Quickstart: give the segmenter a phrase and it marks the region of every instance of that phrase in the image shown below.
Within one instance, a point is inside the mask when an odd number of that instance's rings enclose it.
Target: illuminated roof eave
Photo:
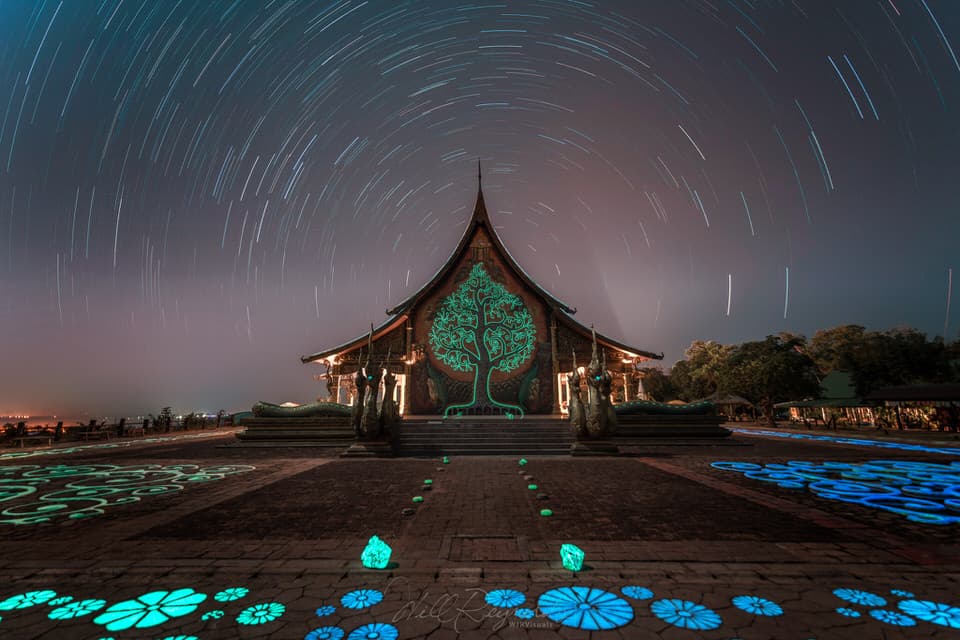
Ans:
[[[316,362],[328,359],[331,356],[336,356],[342,353],[352,351],[362,346],[370,338],[369,333],[366,333],[338,346],[319,352],[309,355],[300,357],[301,363],[307,363]],[[399,315],[390,317],[386,322],[373,329],[373,335],[372,339],[375,341],[394,330],[408,318],[406,314]]]

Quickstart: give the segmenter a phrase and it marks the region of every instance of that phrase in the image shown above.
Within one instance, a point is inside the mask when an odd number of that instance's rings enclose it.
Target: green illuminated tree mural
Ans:
[[[444,416],[472,407],[501,407],[511,413],[524,414],[520,406],[493,400],[490,390],[491,377],[494,371],[508,373],[515,370],[532,355],[535,346],[536,332],[532,317],[519,296],[510,293],[503,285],[492,280],[482,264],[478,263],[473,266],[468,277],[454,292],[444,299],[434,317],[429,336],[430,345],[435,356],[456,371],[475,373],[471,402],[450,405],[445,409]],[[483,396],[478,398],[478,387],[483,384]]]

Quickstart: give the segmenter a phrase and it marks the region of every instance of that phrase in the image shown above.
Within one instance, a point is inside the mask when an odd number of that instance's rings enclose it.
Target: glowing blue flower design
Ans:
[[[880,596],[869,592],[856,589],[838,588],[833,591],[834,595],[843,600],[859,605],[871,607],[879,607],[886,605],[886,600]]]
[[[55,620],[64,620],[76,618],[91,614],[101,609],[106,605],[106,601],[99,599],[90,599],[79,601],[71,602],[61,607],[53,609],[48,615],[49,618]]]
[[[46,604],[52,607],[60,606],[69,603],[75,599],[71,596],[60,596],[48,601]]]
[[[212,610],[207,612],[202,615],[201,620],[205,621],[213,619],[219,619],[224,617],[225,612],[221,610]]]
[[[519,591],[508,589],[498,589],[490,592],[486,594],[485,599],[486,603],[492,606],[500,608],[512,608],[517,607],[526,601],[526,597]]]
[[[665,599],[653,602],[650,607],[653,614],[662,620],[677,627],[695,630],[712,630],[721,626],[722,620],[718,614],[702,605],[693,602],[676,599]]]
[[[341,605],[350,609],[361,609],[373,606],[377,604],[383,600],[383,595],[380,591],[369,589],[360,589],[348,593],[341,597]]]
[[[526,619],[531,619],[535,616],[535,612],[531,609],[527,608],[518,608],[513,614],[518,618],[528,620]]]
[[[916,621],[909,617],[899,613],[888,610],[876,609],[870,611],[870,616],[882,622],[896,626],[916,626]]]
[[[906,598],[914,598],[914,594],[911,592],[897,589],[893,589],[889,591],[894,596]]]
[[[634,616],[633,610],[627,602],[616,595],[599,589],[580,586],[572,586],[550,590],[541,595],[538,601],[538,609],[552,620],[566,626],[587,630],[605,630],[620,627],[630,622]]]
[[[655,595],[653,591],[645,587],[634,585],[621,587],[621,591],[624,595],[633,599],[644,600],[652,598]]]
[[[171,591],[155,591],[142,595],[135,599],[121,602],[111,606],[94,620],[94,624],[105,625],[109,631],[120,631],[131,628],[147,628],[162,624],[173,618],[191,614],[208,596],[188,588]]]
[[[738,608],[748,613],[763,616],[779,616],[783,614],[783,610],[780,605],[772,601],[759,597],[751,595],[741,595],[733,598],[732,603]]]
[[[45,603],[56,596],[56,592],[51,590],[39,590],[16,595],[6,599],[0,602],[0,611],[7,611],[17,609],[22,609]]]
[[[258,603],[243,610],[237,617],[237,623],[244,625],[256,625],[268,623],[277,619],[283,615],[285,611],[285,605],[278,602],[270,602],[268,603]]]
[[[304,640],[341,640],[345,634],[341,628],[336,626],[325,626],[313,630],[305,636]]]
[[[357,628],[350,633],[347,640],[397,640],[399,635],[398,631],[393,625],[374,622]]]
[[[315,614],[319,617],[323,617],[331,615],[336,611],[335,607],[331,605],[325,605],[316,609]]]
[[[846,617],[856,618],[861,616],[861,612],[848,608],[844,607],[836,608],[836,612]]]
[[[249,589],[242,587],[231,587],[215,594],[214,599],[219,602],[229,602],[237,600],[245,596],[249,593]]]
[[[167,636],[161,640],[198,640],[197,636],[178,635],[176,636]]]
[[[903,611],[913,617],[924,621],[956,629],[960,629],[960,608],[954,607],[946,604],[929,601],[906,600],[898,603],[898,607]]]

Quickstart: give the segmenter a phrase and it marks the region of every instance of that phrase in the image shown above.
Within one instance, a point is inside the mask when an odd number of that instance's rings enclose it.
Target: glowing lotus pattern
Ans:
[[[714,611],[702,605],[689,601],[674,599],[666,599],[653,602],[650,607],[653,614],[662,620],[677,627],[695,630],[712,630],[720,627],[722,623],[721,617]]]
[[[621,593],[624,595],[633,599],[642,600],[650,599],[654,596],[654,592],[648,588],[635,585],[629,585],[621,588]]]
[[[323,617],[331,615],[336,611],[335,607],[331,605],[325,605],[316,609],[315,614],[319,617]]]
[[[960,524],[960,461],[945,463],[920,462],[897,460],[874,460],[860,463],[825,462],[821,464],[802,461],[791,461],[786,464],[772,464],[762,465],[745,462],[715,462],[710,465],[717,469],[742,473],[748,478],[773,483],[783,488],[796,489],[807,489],[822,498],[850,503],[898,514],[913,522],[936,525]]]
[[[242,587],[231,587],[215,594],[214,599],[219,602],[229,602],[234,601],[246,596],[249,592],[249,589]]]
[[[486,603],[492,606],[500,608],[511,608],[518,607],[526,601],[525,595],[518,591],[509,589],[497,589],[486,594],[485,599]]]
[[[604,630],[618,628],[630,622],[634,616],[633,610],[627,602],[614,594],[600,589],[580,586],[572,586],[550,590],[541,595],[538,601],[538,609],[550,619],[566,626],[587,630]]]
[[[376,622],[364,625],[352,631],[349,635],[347,640],[396,640],[399,636],[399,632],[393,625]]]
[[[916,622],[913,618],[890,610],[875,609],[870,611],[870,616],[882,622],[896,626],[915,626]]]
[[[906,600],[898,603],[898,607],[905,613],[920,620],[960,630],[960,609],[947,604],[928,601]]]
[[[55,620],[64,620],[76,618],[88,615],[100,610],[106,605],[106,601],[99,599],[86,599],[88,600],[75,601],[54,609],[48,615],[49,618]]]
[[[344,637],[345,633],[340,627],[334,626],[325,626],[312,630],[305,636],[304,640],[340,640]]]
[[[886,605],[886,600],[882,597],[876,594],[858,589],[838,588],[833,591],[834,595],[843,600],[856,604],[869,607],[880,607]]]
[[[160,625],[171,619],[192,613],[207,598],[206,594],[200,593],[188,588],[171,591],[155,591],[142,595],[135,599],[121,602],[111,606],[94,620],[95,624],[104,625],[110,631],[120,631],[132,628],[142,629]]]
[[[350,609],[361,609],[373,606],[377,604],[383,600],[383,594],[379,591],[371,589],[360,589],[348,593],[341,597],[341,605]]]
[[[0,602],[0,611],[7,611],[27,608],[47,602],[56,596],[56,592],[51,590],[39,590],[16,595],[6,599]]]
[[[259,603],[251,606],[245,609],[238,615],[236,620],[240,624],[250,626],[264,624],[275,621],[285,613],[286,609],[284,604],[277,602],[271,602],[267,603]]]
[[[780,605],[772,601],[757,596],[749,595],[741,595],[733,598],[732,603],[738,608],[748,613],[761,616],[779,616],[783,614],[783,610]]]

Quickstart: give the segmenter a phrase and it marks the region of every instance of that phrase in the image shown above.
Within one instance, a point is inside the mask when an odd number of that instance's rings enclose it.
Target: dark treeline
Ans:
[[[862,397],[879,388],[907,384],[959,382],[960,378],[960,341],[946,343],[939,336],[929,340],[926,335],[911,328],[899,328],[883,331],[868,331],[860,325],[844,325],[818,331],[809,341],[805,336],[787,333],[768,336],[763,340],[725,346],[713,341],[694,341],[685,352],[685,358],[675,364],[669,374],[658,368],[643,368],[645,390],[657,401],[675,400],[692,401],[718,394],[736,394],[752,402],[772,421],[775,403],[818,397],[822,378],[834,370],[849,371],[858,395]]]

